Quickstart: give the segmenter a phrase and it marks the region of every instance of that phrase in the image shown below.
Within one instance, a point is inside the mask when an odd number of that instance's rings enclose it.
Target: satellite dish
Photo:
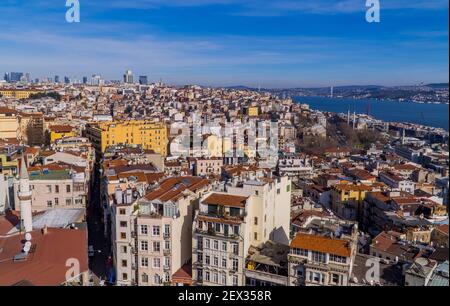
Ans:
[[[27,253],[30,251],[31,247],[31,242],[27,241],[24,246],[23,250],[26,254]]]
[[[31,241],[32,237],[30,233],[26,233],[25,236],[25,240],[27,241]]]

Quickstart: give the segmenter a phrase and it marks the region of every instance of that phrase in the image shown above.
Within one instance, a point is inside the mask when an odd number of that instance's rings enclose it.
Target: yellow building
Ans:
[[[331,191],[331,207],[333,211],[339,216],[346,219],[351,220],[357,220],[361,215],[362,203],[366,197],[367,193],[371,191],[371,187],[363,184],[342,183],[334,186]]]
[[[74,130],[71,126],[67,125],[55,125],[49,127],[49,133],[50,143],[55,143],[56,140],[67,137],[73,137],[77,136],[76,132]]]
[[[27,99],[29,98],[31,94],[36,94],[41,92],[43,92],[38,90],[18,89],[4,89],[0,90],[0,95],[4,96],[5,97],[20,99]]]
[[[258,107],[249,107],[248,110],[248,116],[251,117],[256,117],[260,114],[259,113]]]
[[[121,144],[136,145],[140,145],[143,149],[152,151],[163,156],[167,156],[167,148],[168,142],[167,127],[164,123],[143,121],[123,121],[113,122],[91,123],[86,126],[86,130],[87,136],[93,144],[97,151],[104,153],[108,147]]]
[[[5,138],[17,138],[19,126],[17,113],[15,110],[4,107],[0,107],[0,139]]]

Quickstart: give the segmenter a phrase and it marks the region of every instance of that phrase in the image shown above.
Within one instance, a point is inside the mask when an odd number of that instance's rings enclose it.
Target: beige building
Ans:
[[[18,120],[17,111],[4,107],[0,107],[0,139],[5,138],[12,138],[16,139],[18,135],[19,127]]]
[[[298,232],[290,244],[291,250],[288,256],[289,268],[289,286],[348,286],[352,273],[353,265],[357,249],[357,228],[355,224],[350,235],[338,237],[314,233]]]
[[[192,248],[192,217],[199,198],[211,188],[208,180],[195,177],[178,177],[167,179],[156,189],[134,203],[128,200],[132,197],[125,194],[123,200],[121,192],[116,194],[115,217],[112,225],[114,229],[113,234],[114,245],[113,249],[118,285],[130,285],[149,286],[168,285],[172,284],[172,275],[191,260]]]
[[[49,166],[31,167],[28,169],[31,189],[32,193],[32,211],[43,211],[54,208],[85,208],[87,203],[87,198],[89,186],[87,178],[83,168],[79,172],[54,164]],[[14,189],[18,190],[19,181],[14,182]],[[18,203],[17,195],[14,203]],[[21,208],[16,207],[17,211]]]
[[[223,165],[223,159],[221,158],[214,158],[202,159],[198,158],[200,159],[196,159],[194,166],[194,174],[198,176],[203,176],[220,175]]]
[[[272,179],[264,179],[257,181],[249,181],[233,186],[227,186],[227,193],[214,192],[205,196],[202,200],[194,221],[193,246],[192,252],[193,276],[194,285],[202,285],[211,286],[218,285],[241,286],[245,285],[245,260],[248,255],[248,251],[251,246],[257,246],[271,240],[287,245],[289,241],[290,201],[291,188],[289,179],[283,177]]]

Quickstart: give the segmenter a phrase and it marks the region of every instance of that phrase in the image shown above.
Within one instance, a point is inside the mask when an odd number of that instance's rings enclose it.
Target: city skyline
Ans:
[[[253,87],[312,87],[373,84],[390,86],[448,82],[448,1],[381,1],[381,23],[369,24],[365,19],[365,1],[315,1],[313,5],[302,1],[273,1],[263,5],[261,1],[247,1],[245,5],[233,0],[159,1],[98,1],[94,3],[81,0],[81,23],[68,24],[64,18],[66,6],[49,1],[37,1],[31,4],[20,1],[7,1],[0,6],[2,32],[0,36],[0,72],[19,71],[30,72],[33,78],[47,76],[90,76],[99,72],[106,80],[120,80],[125,69],[131,69],[136,79],[142,75],[148,75],[149,82],[163,81],[174,85],[195,84],[210,86],[228,86],[243,85]]]

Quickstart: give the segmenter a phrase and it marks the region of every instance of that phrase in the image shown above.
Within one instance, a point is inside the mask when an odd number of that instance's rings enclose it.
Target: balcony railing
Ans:
[[[166,250],[163,250],[163,255],[165,256],[169,256],[171,253],[172,252],[168,249],[164,249]]]
[[[169,239],[171,236],[171,234],[167,232],[164,232],[163,235],[164,239]]]
[[[170,265],[164,265],[163,268],[164,271],[166,271],[170,270]]]

